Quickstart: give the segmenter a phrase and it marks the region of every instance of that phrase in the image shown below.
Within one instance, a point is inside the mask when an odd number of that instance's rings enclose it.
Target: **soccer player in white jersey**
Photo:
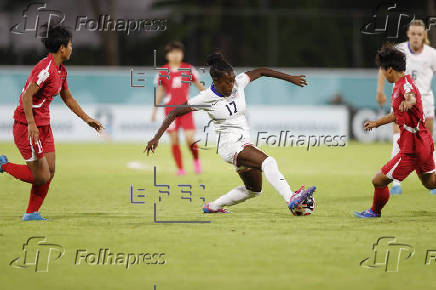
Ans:
[[[194,110],[205,110],[214,123],[215,128],[220,137],[218,148],[218,153],[224,161],[233,164],[244,184],[231,190],[214,201],[204,205],[203,213],[229,213],[224,207],[234,205],[260,195],[262,190],[262,173],[263,171],[267,180],[283,198],[291,211],[296,208],[314,193],[316,187],[311,187],[307,190],[302,187],[294,193],[284,177],[280,172],[276,160],[272,157],[267,155],[252,144],[249,137],[249,129],[246,118],[246,106],[244,88],[251,82],[262,76],[278,78],[292,83],[301,87],[307,85],[304,75],[293,76],[266,68],[258,68],[235,76],[232,66],[226,61],[221,53],[216,52],[207,57],[207,63],[210,67],[210,74],[213,80],[211,87],[202,91],[196,96],[186,101],[187,107],[178,107],[167,116],[153,139],[149,141],[144,151],[148,155],[150,151],[154,152],[162,135],[175,119]]]
[[[434,71],[436,71],[436,50],[430,46],[424,22],[418,19],[411,22],[407,31],[408,41],[397,45],[397,48],[401,50],[406,56],[406,74],[410,74],[414,80],[422,96],[422,103],[426,127],[433,135],[433,125],[435,112],[434,101],[434,96],[431,87],[431,83]],[[378,75],[377,96],[377,101],[381,108],[386,102],[386,96],[384,93],[384,78],[380,70]],[[399,149],[398,140],[400,135],[400,131],[397,124],[393,123],[393,142],[392,157],[399,153]],[[393,185],[390,191],[390,195],[397,195],[402,193],[401,183],[397,180],[393,180]],[[436,190],[434,189],[429,192],[436,195]]]

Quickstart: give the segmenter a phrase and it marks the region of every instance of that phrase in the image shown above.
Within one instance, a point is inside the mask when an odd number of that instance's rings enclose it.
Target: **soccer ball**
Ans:
[[[303,203],[291,211],[294,216],[304,216],[312,214],[315,208],[316,203],[314,197],[312,196],[308,196],[303,202]]]

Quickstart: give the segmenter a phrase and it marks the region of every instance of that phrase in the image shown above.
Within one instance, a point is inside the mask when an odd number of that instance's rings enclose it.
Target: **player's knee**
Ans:
[[[430,189],[428,190],[434,189],[436,188],[435,184],[436,186],[436,184],[430,180],[421,180],[422,184],[425,188]]]
[[[382,187],[387,186],[382,182],[376,177],[375,176],[372,180],[372,183],[374,187]]]
[[[35,177],[34,180],[33,185],[40,186],[46,184],[48,181],[49,183],[50,178],[51,178],[49,173],[45,174],[43,174]]]

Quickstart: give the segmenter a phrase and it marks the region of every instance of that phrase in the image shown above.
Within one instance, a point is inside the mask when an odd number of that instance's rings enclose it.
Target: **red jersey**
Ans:
[[[64,65],[57,66],[51,53],[48,56],[37,63],[34,67],[20,95],[20,101],[14,113],[14,119],[19,122],[26,124],[27,122],[24,111],[22,96],[29,85],[34,81],[40,89],[38,91],[33,97],[32,102],[32,109],[36,125],[39,126],[43,126],[50,125],[50,115],[49,106],[54,97],[59,94],[61,90],[69,88],[66,80],[67,76],[67,73]]]
[[[405,75],[398,81],[395,84],[392,95],[392,106],[396,121],[400,129],[400,138],[398,142],[401,153],[414,154],[422,150],[426,151],[433,143],[433,139],[425,124],[423,113],[421,95],[410,75]],[[399,111],[400,103],[405,100],[405,95],[409,93],[414,93],[416,98],[416,104],[410,109],[404,112]]]
[[[155,80],[155,84],[160,84],[164,87],[165,94],[164,105],[180,105],[187,101],[189,91],[190,83],[198,80],[199,74],[192,65],[182,62],[179,69],[175,70],[171,70],[169,64],[163,65],[161,68],[167,69],[167,71],[161,70],[157,76]]]

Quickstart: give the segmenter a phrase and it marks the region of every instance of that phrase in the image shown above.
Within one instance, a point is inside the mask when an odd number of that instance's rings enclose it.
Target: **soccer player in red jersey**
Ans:
[[[13,135],[15,143],[27,165],[21,165],[9,162],[6,156],[0,156],[0,173],[7,172],[15,178],[32,185],[28,207],[22,220],[45,220],[38,212],[48,192],[50,184],[55,172],[55,150],[54,141],[50,124],[50,115],[49,106],[54,97],[59,94],[67,106],[79,117],[91,127],[100,132],[103,128],[102,124],[87,115],[70,93],[67,82],[67,72],[62,62],[69,60],[72,52],[72,35],[64,26],[52,26],[42,35],[49,35],[41,40],[49,52],[48,56],[43,59],[36,64],[26,82],[20,96],[20,101],[14,113]]]
[[[406,66],[406,55],[391,44],[387,43],[377,53],[376,58],[376,62],[387,81],[391,83],[395,83],[392,95],[392,106],[393,110],[390,114],[375,121],[367,121],[364,125],[365,130],[370,130],[389,123],[395,122],[400,127],[400,137],[398,143],[401,151],[382,167],[381,171],[376,174],[372,181],[375,188],[372,207],[366,211],[360,212],[354,212],[356,216],[362,218],[375,218],[381,216],[381,211],[389,199],[389,191],[387,185],[391,183],[393,179],[401,181],[405,179],[411,172],[415,170],[423,185],[428,189],[432,189],[436,188],[436,182],[435,165],[433,157],[434,145],[432,136],[429,130],[426,128],[422,105],[421,95],[411,76],[405,74]]]
[[[184,54],[184,47],[182,43],[178,42],[171,42],[165,47],[165,51],[168,64],[161,67],[169,71],[161,71],[157,77],[155,83],[157,86],[156,103],[160,104],[165,93],[164,105],[181,105],[186,102],[189,93],[190,81],[201,91],[205,89],[203,85],[199,82],[199,74],[192,65],[183,62]],[[183,166],[181,152],[178,137],[178,132],[179,128],[183,128],[187,145],[191,152],[194,160],[194,170],[198,175],[202,171],[199,157],[198,146],[194,143],[195,127],[192,112],[183,116],[177,117],[167,130],[170,137],[172,152],[177,168],[177,175],[184,175],[185,173]],[[167,116],[176,107],[165,107],[165,116]],[[158,107],[154,107],[152,114],[152,121],[156,121],[156,115]]]

